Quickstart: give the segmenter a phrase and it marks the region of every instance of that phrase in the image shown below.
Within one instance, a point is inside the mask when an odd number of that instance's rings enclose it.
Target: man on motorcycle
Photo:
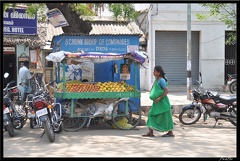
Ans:
[[[35,73],[32,75],[30,73],[29,68],[28,70],[29,66],[29,61],[24,61],[24,62],[23,66],[19,69],[19,79],[22,84],[24,88],[22,94],[23,92],[23,102],[25,102],[26,98],[29,93],[31,93],[30,79],[32,79],[34,77]]]

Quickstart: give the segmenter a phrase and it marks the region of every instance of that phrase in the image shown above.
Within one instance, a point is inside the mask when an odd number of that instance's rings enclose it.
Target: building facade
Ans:
[[[16,80],[16,83],[19,82],[18,77],[18,71],[20,67],[24,60],[27,60],[31,63],[29,68],[31,72],[39,73],[40,74],[45,73],[49,73],[48,70],[52,73],[53,67],[47,62],[45,62],[45,55],[53,51],[49,48],[51,41],[53,35],[63,33],[62,28],[55,28],[48,22],[42,23],[38,21],[38,15],[31,17],[25,12],[27,7],[21,6],[17,6],[14,11],[11,7],[5,11],[3,15],[3,58],[3,73],[7,72],[11,75],[7,79],[3,81],[4,85],[12,80]],[[44,77],[44,81],[50,79],[47,74],[47,78]]]
[[[227,32],[231,31],[224,23],[217,20],[211,20],[201,21],[197,19],[196,14],[199,13],[208,13],[208,10],[195,3],[190,4],[191,19],[190,23],[191,31],[191,62],[187,64],[187,39],[188,19],[187,7],[188,7],[187,3],[156,3],[151,5],[151,8],[146,12],[148,16],[141,15],[146,19],[141,20],[139,26],[145,33],[147,40],[147,52],[149,55],[149,60],[148,69],[144,69],[144,77],[141,77],[142,84],[145,84],[145,90],[150,90],[154,79],[152,72],[155,65],[161,65],[164,69],[170,85],[187,85],[187,67],[190,63],[191,75],[191,80],[193,85],[196,84],[196,80],[199,80],[199,72],[203,73],[202,74],[203,87],[210,89],[221,89],[225,84],[226,74],[226,58],[229,54],[227,48],[230,48],[225,44]],[[233,60],[231,64],[232,66],[236,66],[236,50],[233,50]],[[236,46],[230,47],[236,49]]]

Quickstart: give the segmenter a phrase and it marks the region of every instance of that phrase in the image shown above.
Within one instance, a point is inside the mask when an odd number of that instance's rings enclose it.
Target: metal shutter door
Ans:
[[[167,78],[170,85],[186,85],[187,83],[187,32],[185,31],[158,31],[156,32],[155,47],[155,65],[161,65],[163,68]],[[191,52],[191,68],[192,80],[192,84],[196,84],[196,80],[199,80],[199,32],[193,31],[191,33],[192,54]]]

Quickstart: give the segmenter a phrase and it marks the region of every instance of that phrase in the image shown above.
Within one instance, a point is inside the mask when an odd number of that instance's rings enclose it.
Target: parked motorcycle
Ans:
[[[5,130],[7,130],[10,137],[13,137],[15,135],[14,131],[13,122],[12,122],[10,110],[12,111],[11,102],[11,100],[6,94],[3,99],[3,122],[5,123],[3,123]],[[7,73],[6,73],[4,74],[4,78],[6,78],[10,75]],[[10,84],[8,82],[6,89]]]
[[[21,93],[19,89],[18,88],[21,84],[20,82],[19,85],[11,87],[10,86],[16,81],[12,81],[8,83],[7,83],[6,87],[3,90],[3,118],[5,131],[6,129],[11,137],[15,136],[14,135],[14,129],[20,130],[25,124],[26,122],[26,114],[24,109],[23,109],[21,97]],[[9,73],[5,73],[3,78],[7,78],[9,75]]]
[[[36,79],[31,79],[31,84],[33,88],[34,85],[34,93],[32,93],[28,94],[24,103],[24,107],[26,111],[27,115],[28,120],[29,118],[30,124],[30,128],[33,129],[37,124],[40,127],[42,127],[42,123],[38,121],[36,121],[35,113],[34,108],[33,101],[33,97],[39,95],[43,94],[44,90],[43,90],[44,88],[39,85],[38,81],[34,80]],[[51,103],[53,102],[51,99]],[[47,96],[47,93],[46,94]]]
[[[179,120],[182,124],[186,125],[190,125],[196,123],[200,118],[203,114],[204,120],[204,121],[209,117],[214,118],[216,122],[215,121],[215,125],[212,127],[215,127],[218,120],[225,120],[231,122],[235,127],[237,124],[237,101],[236,96],[223,96],[217,92],[208,91],[203,88],[202,85],[202,81],[201,72],[200,75],[201,81],[196,81],[200,84],[199,85],[198,89],[194,89],[191,94],[193,98],[193,103],[184,107],[183,108],[179,115]]]
[[[237,74],[228,74],[227,84],[229,88],[229,90],[232,94],[236,94],[237,90]]]
[[[41,136],[41,137],[46,133],[48,138],[50,142],[54,142],[55,140],[55,133],[59,133],[62,132],[63,126],[61,117],[62,115],[60,108],[61,110],[61,104],[59,103],[54,103],[54,99],[53,101],[49,93],[46,88],[49,84],[54,83],[52,82],[51,82],[40,88],[33,94],[28,95],[26,102],[25,101],[26,107],[28,104],[28,118],[30,121],[30,128],[34,128],[35,125],[37,125],[41,128],[44,128],[44,130]]]
[[[7,83],[6,87],[3,90],[3,96],[4,104],[2,105],[6,106],[4,108],[4,114],[8,114],[7,115],[4,116],[6,122],[4,123],[8,124],[9,120],[13,125],[14,129],[20,130],[25,124],[26,122],[26,113],[23,107],[21,97],[21,93],[18,87],[23,84],[19,83],[20,84],[16,86],[10,87],[16,81],[12,81],[8,83]],[[9,75],[9,73],[5,73],[4,76],[6,79]],[[9,113],[8,113],[8,109],[9,109]]]

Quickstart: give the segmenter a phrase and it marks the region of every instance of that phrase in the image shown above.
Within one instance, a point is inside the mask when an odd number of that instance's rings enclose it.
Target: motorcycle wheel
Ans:
[[[14,128],[18,130],[23,129],[21,128],[25,125],[25,121],[24,118],[20,118],[22,119],[15,119],[14,122]]]
[[[28,116],[27,118],[28,114],[28,109],[25,101],[23,104],[23,109],[25,110],[26,116],[25,118],[27,122],[28,118]]]
[[[6,129],[7,130],[10,137],[13,137],[15,135],[14,128],[14,126],[13,125],[10,121],[8,125],[5,125]]]
[[[30,124],[30,128],[33,129],[35,129],[33,128],[37,125],[36,120],[35,118],[29,118],[30,123],[28,124]]]
[[[231,112],[232,115],[236,116],[236,118],[234,119],[229,118],[229,121],[235,126],[237,126],[237,108],[235,107],[234,107]]]
[[[49,118],[47,117],[46,121],[43,121],[43,126],[46,134],[50,142],[54,142],[55,140],[55,134],[53,128],[53,127],[50,122]]]
[[[200,118],[202,113],[201,112],[199,108],[196,108],[194,111],[194,108],[188,108],[190,109],[182,110],[179,115],[179,120],[182,124],[186,125],[190,125],[196,123]]]
[[[237,82],[235,81],[231,83],[229,87],[229,89],[232,94],[236,94],[237,90]]]

